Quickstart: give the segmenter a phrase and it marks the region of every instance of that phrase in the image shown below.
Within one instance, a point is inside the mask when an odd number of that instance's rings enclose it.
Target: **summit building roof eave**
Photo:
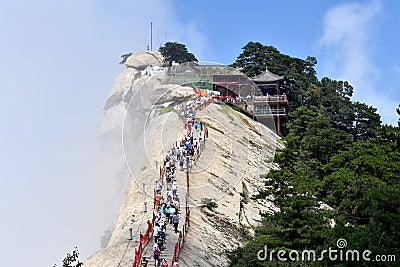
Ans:
[[[282,76],[276,75],[272,73],[266,68],[266,70],[262,73],[256,76],[251,79],[254,82],[272,82],[282,80],[284,79],[284,76]]]

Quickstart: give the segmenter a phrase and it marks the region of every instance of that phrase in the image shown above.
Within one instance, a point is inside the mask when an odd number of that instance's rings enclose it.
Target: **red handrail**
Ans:
[[[151,223],[148,219],[147,224],[148,226],[145,234],[143,236],[140,232],[140,237],[138,246],[137,250],[135,247],[135,259],[132,267],[138,267],[138,266],[144,246],[149,242],[150,238],[150,234],[152,233],[155,219],[154,213],[152,221]],[[176,261],[181,248],[182,240],[183,242],[187,234],[180,232],[177,243],[175,245],[174,255],[172,261],[172,263]],[[187,227],[189,226],[190,216],[190,210],[187,205],[186,212],[186,216],[183,231],[187,232]],[[201,109],[205,107],[210,104],[213,99],[211,96],[208,100],[199,105],[195,107],[195,110]],[[187,127],[185,118],[181,112],[179,116],[185,125]],[[160,166],[160,177],[163,183],[163,174],[164,170]],[[159,204],[156,198],[157,195],[154,189],[154,205]],[[207,126],[203,125],[205,132],[206,130]],[[207,136],[205,135],[204,142]]]
[[[132,267],[138,267],[138,266],[141,256],[143,249],[143,247],[147,244],[150,239],[149,237],[153,230],[154,216],[151,223],[148,219],[147,224],[148,226],[145,234],[143,236],[140,232],[139,238],[139,242],[137,250],[135,247],[135,259],[133,264]]]

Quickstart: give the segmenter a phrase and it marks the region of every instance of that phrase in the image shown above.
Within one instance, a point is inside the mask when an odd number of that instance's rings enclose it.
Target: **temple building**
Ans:
[[[267,68],[264,72],[254,77],[250,80],[242,74],[219,74],[213,75],[214,90],[219,91],[222,97],[234,105],[240,108],[250,116],[255,116],[257,120],[274,129],[279,133],[285,126],[287,119],[288,100],[286,94],[282,92],[282,90],[284,83],[284,77],[273,74]]]
[[[283,125],[284,127],[287,120],[287,116],[288,100],[286,94],[282,92],[282,88],[284,84],[284,77],[276,75],[272,73],[266,68],[264,72],[251,79],[257,86],[259,90],[255,91],[260,95],[255,95],[248,101],[248,104],[253,106],[253,110],[258,120],[262,122],[263,119],[273,117],[275,122],[275,127],[278,133],[280,133]]]
[[[287,122],[288,101],[287,97],[283,91],[284,82],[284,77],[273,74],[266,68],[264,72],[252,78],[249,78],[238,70],[224,65],[201,65],[190,63],[169,68],[164,83],[179,84],[192,87],[199,92],[206,91],[210,92],[217,91],[219,98],[241,109],[242,112],[280,133],[284,130]]]

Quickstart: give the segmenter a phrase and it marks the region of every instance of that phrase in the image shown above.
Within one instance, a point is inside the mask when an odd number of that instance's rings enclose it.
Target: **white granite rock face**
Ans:
[[[127,67],[131,67],[137,69],[143,69],[148,66],[161,66],[163,63],[163,58],[160,52],[156,51],[146,51],[144,52],[136,52],[129,56],[126,61],[125,64]]]
[[[84,262],[85,266],[132,266],[136,242],[128,242],[129,228],[133,229],[133,241],[138,240],[139,232],[144,232],[146,228],[146,221],[151,218],[153,186],[158,176],[158,167],[166,152],[176,140],[183,137],[185,129],[176,112],[168,110],[164,112],[166,107],[175,108],[178,104],[196,97],[191,88],[175,85],[165,85],[159,76],[142,75],[140,69],[142,65],[156,65],[162,63],[162,57],[156,52],[134,53],[127,61],[128,68],[117,77],[104,107],[104,115],[99,128],[100,161],[104,171],[104,179],[110,180],[108,193],[104,198],[109,198],[115,213],[113,230],[108,245],[97,252]],[[252,201],[251,196],[256,195],[263,186],[263,182],[260,176],[276,166],[269,162],[279,144],[279,137],[268,128],[233,110],[218,104],[211,104],[196,115],[209,125],[209,137],[204,151],[190,174],[191,185],[189,202],[192,206],[191,213],[191,222],[186,241],[179,257],[180,266],[228,266],[227,250],[231,250],[243,244],[243,229],[247,229],[251,234],[251,227],[259,224],[261,219],[260,212],[270,212],[276,209],[269,201]],[[213,211],[201,206],[202,199],[214,199],[219,206]],[[143,212],[143,201],[148,202],[149,212]],[[186,189],[181,187],[182,195]],[[177,184],[186,184],[183,180]]]

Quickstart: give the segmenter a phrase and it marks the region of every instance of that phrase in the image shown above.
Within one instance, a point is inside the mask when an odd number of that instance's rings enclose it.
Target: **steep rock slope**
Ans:
[[[173,85],[164,85],[159,77],[144,74],[137,68],[128,66],[116,79],[113,87],[106,101],[103,118],[99,128],[98,142],[100,149],[99,163],[100,173],[99,183],[103,183],[106,188],[104,196],[99,196],[104,202],[106,212],[113,214],[114,219],[111,236],[104,238],[103,248],[85,261],[85,266],[126,266],[132,263],[134,250],[140,231],[143,233],[146,226],[146,221],[151,218],[151,212],[143,212],[145,200],[151,209],[154,182],[158,174],[157,165],[162,161],[165,149],[169,149],[176,140],[181,130],[182,124],[177,114],[168,108],[189,99],[194,99],[196,96],[191,88]],[[155,62],[146,62],[146,58],[140,57],[140,64],[150,65]],[[129,228],[133,229],[133,241],[128,242]],[[162,58],[158,58],[161,63]]]
[[[278,136],[265,126],[245,117],[241,114],[224,105],[213,104],[198,113],[198,117],[209,125],[209,138],[204,151],[201,157],[194,167],[190,175],[190,203],[195,206],[191,210],[191,222],[184,248],[179,257],[180,262],[182,266],[227,266],[229,262],[226,252],[233,249],[242,244],[244,234],[251,234],[251,227],[258,225],[261,221],[260,212],[269,212],[275,209],[272,204],[267,201],[255,201],[250,198],[263,188],[263,182],[260,176],[275,166],[270,163],[278,143]],[[216,203],[216,209],[204,204],[210,201]]]
[[[99,128],[99,140],[105,177],[110,181],[107,196],[102,196],[114,204],[110,205],[116,213],[112,233],[104,247],[85,261],[85,266],[131,266],[140,232],[145,232],[146,223],[151,217],[153,186],[158,176],[158,167],[165,153],[184,133],[183,125],[176,112],[170,110],[181,103],[196,97],[191,88],[173,85],[164,85],[160,76],[150,76],[140,72],[144,65],[152,65],[163,60],[159,54],[155,53],[151,55],[133,55],[126,61],[132,64],[117,77],[104,107],[104,117]],[[191,207],[191,222],[186,241],[179,257],[180,266],[227,266],[228,262],[226,251],[241,245],[245,234],[251,233],[251,227],[259,224],[261,219],[260,211],[267,212],[275,208],[267,201],[261,202],[250,199],[262,188],[263,183],[259,176],[275,166],[270,161],[277,146],[279,137],[266,127],[252,120],[224,105],[214,103],[198,112],[198,116],[209,126],[209,137],[202,155],[190,173],[190,190],[189,203]],[[208,201],[215,202],[219,207],[210,210],[202,205]],[[128,241],[130,227],[133,231],[133,241]],[[148,212],[143,212],[144,202],[148,202]],[[186,188],[179,188],[181,196],[185,193]]]

